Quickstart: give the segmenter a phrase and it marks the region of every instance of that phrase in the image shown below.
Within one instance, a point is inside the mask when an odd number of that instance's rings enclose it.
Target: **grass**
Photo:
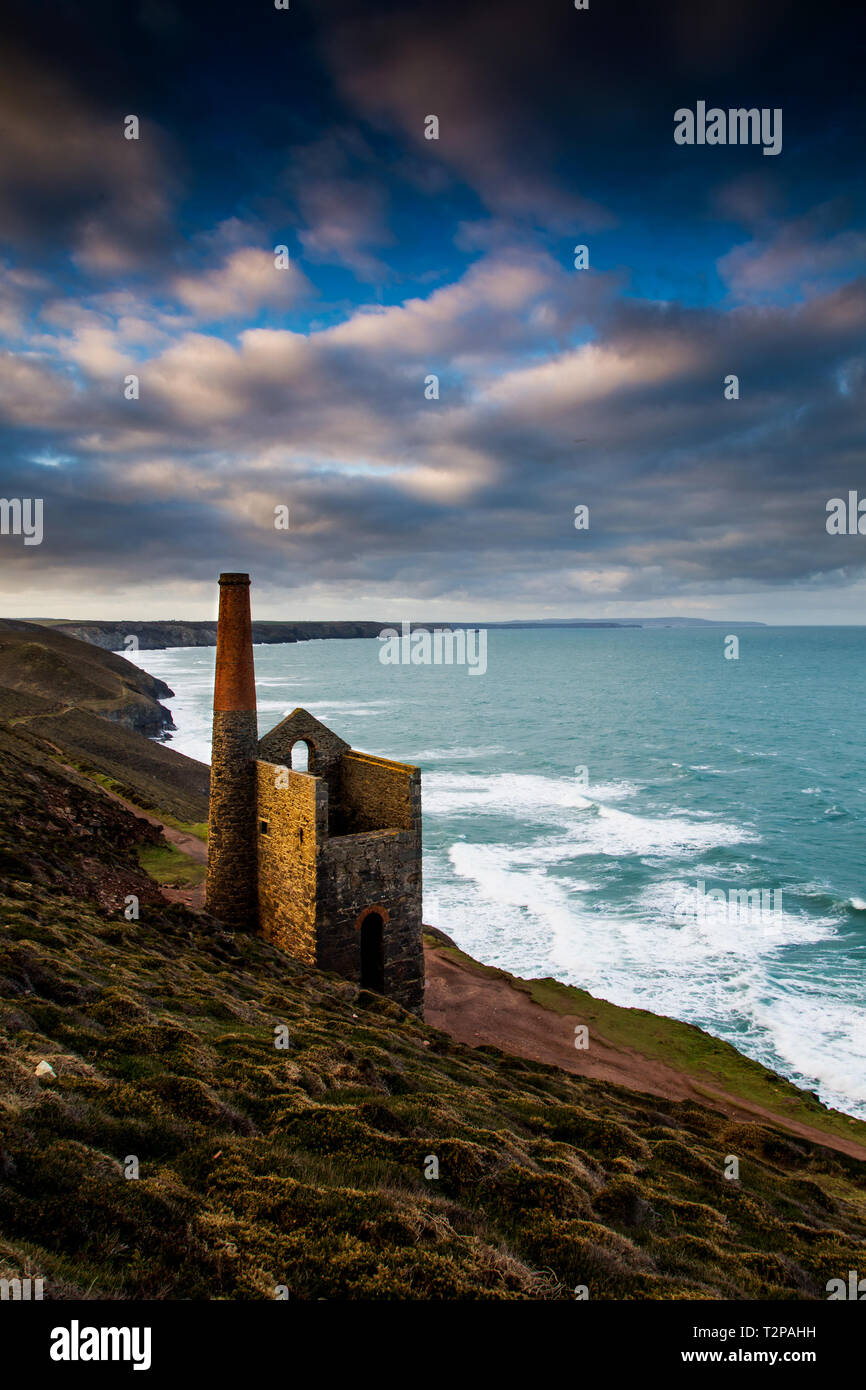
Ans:
[[[208,837],[208,821],[190,822],[181,821],[169,815],[162,816],[162,818],[166,824],[177,830],[191,834],[205,843],[207,843]]]
[[[139,846],[137,852],[138,862],[148,875],[162,886],[183,887],[195,886],[203,882],[206,874],[206,865],[195,861],[167,841],[159,844]]]
[[[463,1048],[387,1001],[296,963],[256,938],[214,933],[182,909],[154,904],[136,924],[18,882],[7,887],[0,938],[0,1172],[0,1274],[28,1266],[46,1280],[51,1297],[271,1299],[280,1284],[295,1298],[413,1298],[572,1299],[575,1284],[588,1284],[591,1298],[821,1299],[826,1281],[866,1262],[863,1164],[754,1125],[737,1125],[700,1106],[659,1100],[496,1053]],[[725,1158],[740,1155],[740,1182],[723,1179]],[[33,1073],[44,1056],[58,1075],[44,1083]],[[274,1029],[286,1025],[290,1047],[277,1050]],[[139,1159],[139,1179],[123,1176],[130,1155]],[[438,1159],[438,1179],[424,1178],[431,1155]]]

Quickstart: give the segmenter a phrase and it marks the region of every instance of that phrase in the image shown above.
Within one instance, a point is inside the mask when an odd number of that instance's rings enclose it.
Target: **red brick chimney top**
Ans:
[[[225,573],[220,576],[220,594],[214,696],[214,710],[218,712],[255,711],[256,703],[249,592],[250,578],[248,574]]]

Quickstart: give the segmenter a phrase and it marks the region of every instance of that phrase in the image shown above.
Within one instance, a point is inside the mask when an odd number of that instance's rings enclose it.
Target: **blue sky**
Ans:
[[[44,499],[43,544],[0,536],[1,608],[14,616],[209,617],[219,570],[250,570],[260,617],[504,618],[678,614],[788,622],[863,622],[865,536],[827,535],[827,500],[865,487],[866,311],[861,20],[850,6],[734,2],[707,12],[691,3],[542,3],[382,4],[196,5],[147,0],[122,7],[35,4],[7,25],[8,74],[0,96],[0,419],[4,496]],[[674,111],[707,105],[782,110],[783,150],[766,157],[759,145],[677,146]],[[574,531],[575,505],[590,506],[589,530]],[[274,528],[275,507],[290,507],[290,530]],[[574,269],[575,245],[589,247],[589,269]],[[139,139],[124,139],[126,115],[139,116]],[[727,375],[739,377],[739,399],[724,399]],[[124,398],[128,375],[139,377],[139,399]],[[429,114],[439,118],[439,139],[424,139]],[[429,375],[439,377],[438,400],[424,396]],[[288,268],[274,265],[278,245],[289,248]]]

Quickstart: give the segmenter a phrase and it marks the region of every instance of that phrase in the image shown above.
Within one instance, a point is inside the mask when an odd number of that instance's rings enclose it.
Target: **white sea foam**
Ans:
[[[562,834],[548,843],[551,853],[562,861],[581,855],[601,855],[616,858],[632,855],[676,855],[758,839],[751,828],[708,818],[690,819],[683,814],[666,817],[641,816],[598,802],[589,795],[593,788],[581,788],[573,781],[526,774],[506,773],[487,776],[449,772],[428,774],[424,780],[423,805],[425,817],[470,818],[484,812],[518,819],[525,824],[557,825]]]
[[[624,1006],[641,1007],[699,1023],[777,1071],[782,1058],[797,1083],[819,1091],[824,1101],[866,1116],[866,1043],[862,1010],[854,1001],[831,999],[832,968],[825,979],[796,980],[796,989],[768,973],[781,949],[832,941],[839,921],[834,915],[811,916],[786,910],[752,922],[727,912],[724,904],[708,903],[706,915],[691,921],[680,911],[694,885],[684,879],[667,879],[643,891],[630,911],[620,903],[598,904],[596,883],[561,879],[549,873],[552,846],[475,845],[460,841],[450,847],[449,858],[456,877],[471,888],[472,912],[466,913],[467,892],[442,878],[432,884],[437,921],[469,950],[522,976],[551,974]]]
[[[665,853],[670,855],[757,840],[758,836],[747,827],[727,822],[704,820],[698,822],[676,816],[663,818],[643,817],[601,805],[594,823],[589,824],[585,852],[604,854],[619,858],[624,855],[636,855]]]
[[[427,762],[440,761],[466,761],[489,757],[494,757],[503,753],[504,749],[500,746],[459,746],[451,747],[447,746],[411,752],[410,761],[422,765]]]
[[[556,779],[533,774],[501,773],[489,776],[451,772],[431,772],[423,779],[423,806],[426,815],[469,816],[485,809],[527,820],[559,820],[563,808],[585,809],[593,804],[575,779]]]
[[[185,726],[180,732],[173,734],[167,744],[173,750],[209,765],[211,757],[211,732],[210,728],[199,730]]]
[[[787,1070],[803,1086],[810,1089],[817,1088],[824,1102],[866,1118],[866,1079],[863,1062],[866,1051],[866,1018],[857,1002],[835,1000],[816,990],[807,981],[798,980],[796,991],[775,990],[750,1000],[750,1008],[756,1031],[753,1054],[769,1066],[779,1069],[778,1057],[783,1059]]]
[[[592,783],[583,789],[587,797],[596,802],[618,801],[635,795],[641,788],[635,783],[623,780],[600,783]]]
[[[696,880],[690,874],[679,879],[663,881],[645,888],[638,899],[640,909],[648,918],[663,923],[680,949],[683,945],[695,958],[700,955],[708,959],[733,953],[743,960],[762,956],[778,947],[817,942],[834,936],[840,919],[834,915],[810,916],[784,909],[759,912],[740,910],[736,904],[704,896],[696,898]],[[729,889],[748,885],[728,884]]]
[[[430,872],[425,883],[429,907],[447,932],[449,923],[460,932],[461,943],[484,959],[524,975],[551,973],[557,936],[570,937],[575,918],[580,912],[579,895],[594,888],[590,881],[565,881],[547,873],[548,846],[540,845],[518,849],[505,845],[480,845],[459,841],[451,845],[448,857],[453,874]],[[467,889],[470,893],[471,911],[466,911]]]

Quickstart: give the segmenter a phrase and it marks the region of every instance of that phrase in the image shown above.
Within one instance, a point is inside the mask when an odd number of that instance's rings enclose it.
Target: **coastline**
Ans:
[[[109,651],[163,650],[188,647],[216,647],[217,628],[214,620],[123,620],[95,621],[68,619],[26,619],[27,623],[55,631]],[[729,628],[732,621],[701,620],[672,617],[659,619],[597,619],[478,621],[437,619],[409,622],[409,631],[428,631],[438,628],[459,630],[482,629],[511,631],[579,629],[596,630],[648,628]],[[315,640],[377,638],[384,629],[400,625],[400,620],[366,620],[252,621],[253,645],[278,645]],[[755,620],[736,623],[737,628],[760,628],[766,625]],[[130,639],[136,644],[130,649]]]
[[[844,1141],[853,1134],[866,1145],[866,1125],[843,1111],[826,1108],[807,1090],[794,1085],[697,1026],[681,1023],[661,1012],[618,1006],[553,978],[526,980],[461,952],[439,933],[438,946],[428,942],[428,957],[437,979],[429,997],[432,1025],[473,1046],[491,1046],[584,1075],[593,1075],[651,1093],[754,1112],[788,1129],[799,1124]],[[136,816],[159,826],[172,854],[147,866],[159,878],[165,895],[195,907],[195,885],[188,884],[189,864],[202,864],[206,850],[200,836],[207,813],[208,767],[166,745],[86,711],[18,695],[7,694],[9,725],[17,735],[53,745],[57,759],[103,793],[116,794]],[[574,1047],[573,1026],[586,1021],[592,1037],[589,1049],[581,1054]],[[117,658],[107,658],[125,671],[142,676],[158,691],[158,681]],[[58,639],[70,648],[77,645],[67,637]]]
[[[860,1267],[866,1238],[861,1123],[823,1110],[811,1098],[692,1026],[611,1004],[550,980],[522,980],[466,957],[436,928],[427,928],[428,1016],[424,1022],[393,1001],[294,959],[251,932],[232,933],[195,908],[206,858],[206,827],[188,819],[203,804],[205,767],[92,715],[80,715],[83,755],[69,752],[69,718],[0,727],[6,767],[0,825],[5,875],[0,1011],[8,1040],[0,1099],[4,1111],[1,1275],[34,1268],[52,1299],[269,1299],[288,1274],[294,1298],[568,1298],[578,1282],[597,1300],[821,1300],[844,1271]],[[107,752],[150,811],[125,797],[95,765]],[[132,1263],[105,1234],[120,1226],[146,1259]],[[127,1153],[142,1157],[133,1201],[121,1166]],[[433,1188],[423,1173],[432,1155],[441,1166]],[[754,1086],[766,1089],[774,1104],[756,1109]],[[574,1049],[575,1026],[587,1028],[589,1047]],[[145,776],[135,764],[135,751],[153,754]],[[13,719],[27,699],[6,694]],[[35,1201],[49,1214],[34,1224]]]
[[[438,927],[424,924],[426,976],[424,1022],[468,1047],[495,1051],[557,1068],[574,1075],[613,1083],[634,1092],[706,1106],[738,1123],[776,1126],[811,1143],[822,1144],[854,1158],[866,1160],[866,1122],[824,1105],[816,1097],[695,1025],[645,1010],[619,1006],[552,978],[526,979],[472,958]],[[164,897],[196,913],[203,910],[203,868],[207,859],[206,841],[188,828],[166,823],[103,785],[103,793],[162,830],[172,853],[142,865],[159,883]],[[577,1028],[587,1029],[587,1047],[575,1046]]]

